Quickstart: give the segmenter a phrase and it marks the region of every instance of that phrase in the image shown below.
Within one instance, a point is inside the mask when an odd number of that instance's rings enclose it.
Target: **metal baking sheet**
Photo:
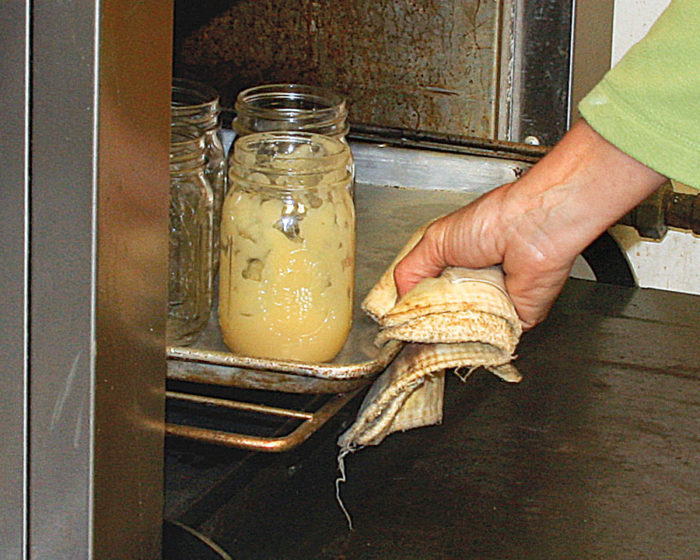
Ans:
[[[227,349],[222,340],[215,308],[207,328],[191,347],[168,347],[168,378],[208,384],[303,393],[330,393],[350,391],[364,384],[385,369],[401,348],[401,343],[393,342],[379,348],[372,344],[377,331],[377,325],[360,310],[360,303],[413,232],[426,221],[460,207],[481,194],[501,184],[512,181],[524,172],[530,164],[522,160],[398,146],[379,142],[351,142],[356,168],[355,198],[357,213],[356,269],[353,326],[344,348],[331,363],[302,363],[293,361],[256,358],[234,354]]]

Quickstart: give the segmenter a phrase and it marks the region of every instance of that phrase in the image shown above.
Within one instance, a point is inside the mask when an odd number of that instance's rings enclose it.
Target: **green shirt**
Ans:
[[[700,188],[700,0],[673,0],[644,38],[629,50],[623,58],[579,104],[579,110],[587,122],[608,141],[632,157],[665,176],[696,188]]]

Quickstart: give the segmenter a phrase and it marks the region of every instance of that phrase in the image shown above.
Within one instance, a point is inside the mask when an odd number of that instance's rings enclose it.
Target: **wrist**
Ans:
[[[552,151],[510,188],[503,214],[503,220],[513,232],[530,235],[534,239],[545,240],[552,245],[551,249],[568,257],[573,258],[604,231],[661,185],[665,178],[610,144],[582,120],[575,125]]]

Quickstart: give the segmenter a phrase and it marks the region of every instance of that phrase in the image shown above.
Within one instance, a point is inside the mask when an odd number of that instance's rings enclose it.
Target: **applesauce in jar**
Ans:
[[[219,293],[219,320],[224,341],[233,352],[251,356],[312,362],[330,361],[342,349],[351,327],[353,300],[355,246],[355,212],[351,194],[352,160],[348,145],[336,139],[316,134],[296,132],[268,132],[248,135],[237,139],[229,161],[229,189],[222,212]]]

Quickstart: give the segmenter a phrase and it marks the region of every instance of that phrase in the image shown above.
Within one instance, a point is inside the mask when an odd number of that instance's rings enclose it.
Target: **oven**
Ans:
[[[203,338],[189,348],[168,347],[164,340],[167,280],[168,142],[170,84],[173,72],[208,82],[221,90],[228,138],[233,95],[244,87],[265,81],[301,81],[341,86],[352,103],[350,144],[356,161],[359,236],[356,301],[366,292],[416,225],[528,170],[576,119],[574,104],[609,65],[614,24],[613,2],[507,0],[499,2],[305,1],[299,3],[154,1],[8,2],[0,5],[3,182],[1,212],[3,277],[0,300],[3,312],[0,557],[9,559],[388,558],[526,558],[587,556],[692,558],[698,541],[696,457],[698,453],[698,301],[696,269],[682,269],[679,290],[665,278],[656,285],[662,266],[628,225],[617,226],[588,249],[547,322],[523,338],[518,364],[527,379],[515,389],[478,373],[465,383],[449,377],[443,425],[400,434],[347,458],[347,481],[337,488],[337,436],[352,422],[366,388],[393,357],[392,347],[380,352],[371,346],[373,324],[357,310],[351,340],[338,362],[326,368],[281,368],[223,353],[213,320]],[[647,237],[655,235],[697,255],[695,228],[697,199],[666,191],[625,219]],[[350,532],[338,496],[355,522]]]

